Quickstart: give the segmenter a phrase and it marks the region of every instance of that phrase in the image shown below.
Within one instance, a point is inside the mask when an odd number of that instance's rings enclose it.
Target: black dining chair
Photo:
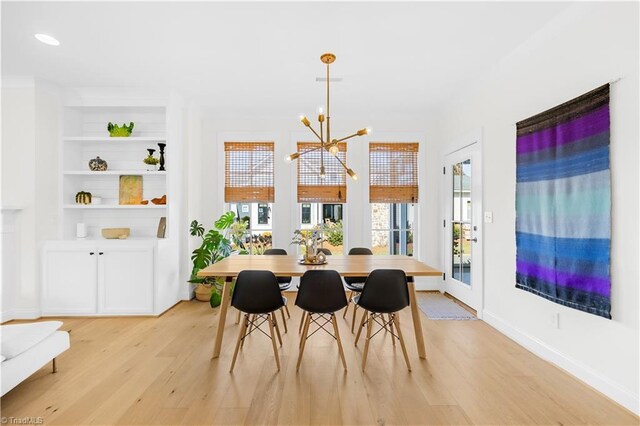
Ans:
[[[246,338],[252,331],[258,331],[270,337],[278,370],[280,370],[280,364],[276,342],[276,335],[282,347],[282,340],[274,312],[283,307],[284,303],[276,277],[271,271],[250,270],[241,271],[238,275],[230,304],[245,315],[241,324],[230,370],[231,373],[234,368],[239,349],[243,346]],[[259,327],[266,322],[269,327],[269,336]]]
[[[344,369],[347,369],[344,353],[336,319],[334,313],[347,306],[347,301],[339,273],[334,270],[309,270],[301,277],[299,290],[296,298],[295,305],[301,308],[305,314],[304,329],[301,337],[296,371],[299,370],[307,339],[316,332],[321,329],[333,337],[337,342],[339,353]],[[312,322],[319,327],[309,335],[309,329]],[[329,323],[333,324],[333,333],[325,327]]]
[[[349,290],[349,294],[347,298],[350,304],[352,302],[355,295],[360,293],[367,278],[366,275],[362,277],[344,277],[345,287]],[[357,247],[350,249],[348,255],[371,255],[374,253],[368,248]],[[353,334],[355,325],[356,315],[356,311],[358,307],[355,303],[354,305],[353,316],[352,318],[351,331]],[[345,318],[349,308],[348,304],[343,314],[343,318]]]
[[[364,285],[362,292],[354,298],[354,303],[364,310],[355,342],[356,347],[363,327],[367,326],[367,335],[363,354],[362,369],[365,369],[370,339],[384,329],[391,334],[394,344],[396,337],[400,342],[407,367],[410,372],[411,367],[398,319],[397,313],[409,305],[410,301],[406,275],[403,270],[387,269],[377,269],[370,273]],[[372,330],[374,323],[382,327],[372,334]],[[383,315],[387,314],[387,320]]]
[[[325,248],[318,248],[316,254],[322,253],[326,256],[332,255],[332,253],[329,249]],[[301,333],[304,323],[306,315],[307,314],[303,312],[299,326],[299,333]],[[298,290],[300,288],[299,283],[297,286]]]
[[[288,277],[278,277],[277,278],[281,292],[283,292],[287,290],[291,287],[292,277]],[[277,248],[266,249],[263,255],[287,255],[286,250]],[[284,295],[285,304],[283,308],[286,312],[289,319],[291,317],[288,308],[288,300]],[[284,328],[286,334],[288,331],[285,317],[283,311],[281,311]]]

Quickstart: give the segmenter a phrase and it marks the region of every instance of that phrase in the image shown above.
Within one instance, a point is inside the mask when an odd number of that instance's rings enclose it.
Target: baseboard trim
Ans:
[[[484,309],[482,318],[486,323],[540,357],[550,362],[569,373],[638,416],[640,412],[639,395],[624,389],[618,384],[603,376],[598,372],[578,361],[562,353],[520,329],[511,325],[507,321]]]
[[[31,319],[36,319],[40,318],[41,312],[37,309],[11,309],[11,310],[0,312],[0,323],[3,323],[14,320]]]

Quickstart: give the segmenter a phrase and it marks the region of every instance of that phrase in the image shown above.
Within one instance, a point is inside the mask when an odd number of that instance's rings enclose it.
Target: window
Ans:
[[[244,254],[263,254],[264,251],[272,247],[272,216],[271,218],[272,206],[270,203],[229,203],[229,210],[236,213],[237,221],[232,227],[230,232],[233,248]]]
[[[229,210],[236,212],[237,220],[231,230],[231,237],[234,248],[246,254],[261,254],[272,245],[272,203],[274,199],[274,142],[225,142],[225,202],[229,203]]]
[[[320,247],[329,249],[333,255],[339,255],[344,253],[343,232],[343,204],[306,203],[300,204],[301,214],[301,221],[300,230],[307,231],[317,230],[321,232],[325,240]]]
[[[369,143],[370,177],[370,193],[372,233],[372,251],[376,254],[407,255],[412,256],[414,252],[414,225],[415,209],[414,205],[418,200],[418,174],[417,165],[418,143]]]
[[[414,205],[407,203],[375,203],[371,205],[372,213],[372,250],[374,254],[389,255],[405,255],[412,256],[414,251],[414,235],[413,231],[414,225]]]
[[[299,203],[322,202],[345,203],[347,198],[346,171],[340,161],[346,164],[346,143],[338,143],[339,151],[335,157],[327,152],[318,149],[319,143],[298,142],[297,147],[298,153],[302,154],[297,161],[297,198]],[[319,173],[321,164],[325,166],[325,178],[321,178]]]
[[[234,202],[264,202],[269,203],[274,201],[274,142],[225,142],[225,201],[229,203]]]
[[[418,143],[369,143],[370,175],[370,203],[418,203],[418,176],[417,165]]]

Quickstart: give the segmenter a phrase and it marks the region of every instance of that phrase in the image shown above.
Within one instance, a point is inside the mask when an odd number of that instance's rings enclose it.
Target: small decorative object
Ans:
[[[87,237],[87,228],[85,223],[77,223],[76,230],[76,234],[77,238],[82,239]]]
[[[323,264],[327,261],[325,253],[321,252],[318,252],[316,256],[316,261],[319,263]]]
[[[167,199],[166,195],[164,195],[161,197],[152,199],[151,202],[156,205],[166,205],[166,199]]]
[[[121,127],[116,124],[115,125],[109,122],[107,128],[110,134],[110,137],[129,137],[131,134],[135,124],[131,121],[128,127],[125,123]]]
[[[165,162],[164,154],[164,150],[166,145],[166,143],[158,143],[160,156],[159,161],[160,166],[159,171],[164,171],[166,170],[164,166]]]
[[[129,237],[130,233],[130,228],[103,228],[101,231],[102,236],[106,239],[125,239]]]
[[[88,164],[91,171],[106,171],[108,167],[108,165],[106,161],[97,156],[96,158],[90,160]]]
[[[149,204],[149,200],[144,200],[142,201],[141,202],[142,205],[147,205]]]
[[[91,204],[92,198],[92,194],[89,192],[81,191],[76,194],[75,199],[76,203],[79,204],[84,204],[86,205]]]
[[[160,238],[165,238],[166,230],[166,217],[161,217],[159,223],[157,233],[157,237]]]
[[[140,205],[142,201],[142,183],[143,183],[141,175],[121,175],[119,179],[119,205]]]
[[[143,161],[148,167],[147,166],[147,171],[153,171],[157,170],[157,165],[159,162],[159,160],[153,156],[155,149],[147,149],[147,150],[149,154]]]
[[[316,230],[295,230],[291,244],[297,244],[305,247],[305,254],[303,260],[304,264],[318,264],[317,259],[317,245],[325,241],[320,234],[320,231]]]

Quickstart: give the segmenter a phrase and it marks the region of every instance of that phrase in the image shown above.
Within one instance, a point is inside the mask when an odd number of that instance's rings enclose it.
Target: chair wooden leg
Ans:
[[[353,294],[353,291],[349,291],[349,293],[347,297],[347,301],[348,301],[347,305],[344,310],[343,317],[344,318],[346,318],[346,315],[348,311],[349,307],[349,306],[351,303],[352,298]]]
[[[268,317],[268,321],[274,320],[273,321],[274,327],[277,335],[280,346],[282,346],[282,340],[280,331],[279,326],[277,320],[277,316],[274,311],[273,316],[272,318],[269,313]]]
[[[57,371],[56,358],[53,358],[52,361],[52,373],[57,373]]]
[[[234,323],[239,324],[241,317],[241,312],[239,310],[237,311],[236,322]]]
[[[296,368],[296,372],[300,371],[299,370],[303,354],[306,343],[309,327],[311,318],[311,314],[309,313],[308,313],[305,320],[305,323],[303,331],[301,338],[299,350],[299,355]]]
[[[254,327],[254,321],[255,323],[257,317],[256,314],[246,314],[250,322],[250,326],[248,323],[248,331],[245,331],[247,335],[252,332],[252,331]],[[242,349],[244,345],[246,338],[242,340],[240,348]]]
[[[371,338],[371,334],[373,318],[374,314],[372,313],[371,313],[368,318],[367,325],[367,335],[365,343],[365,346],[363,354],[362,367],[362,368],[363,373],[365,369],[368,352],[369,344]]]
[[[356,347],[361,333],[362,329],[368,312],[367,311],[363,309],[363,313],[362,317],[356,338],[354,344]]]
[[[358,307],[358,305],[354,303],[353,315],[351,329],[352,335],[354,331],[355,322],[356,318],[356,314]]]
[[[290,320],[291,316],[287,305],[284,305],[284,308],[286,312],[287,316],[287,318],[289,318]]]
[[[278,371],[280,371],[280,361],[279,359],[277,347],[274,334],[274,325],[276,321],[275,316],[276,315],[272,312],[270,315],[269,321],[266,321],[269,323],[271,340],[277,367]]]
[[[241,342],[243,342],[243,338],[248,326],[249,314],[245,314],[244,320],[240,328],[235,348],[231,366],[230,368],[230,372],[232,372],[234,368],[236,361],[237,356],[241,345]]]
[[[302,331],[302,329],[304,325],[306,316],[308,314],[304,311],[303,310],[299,326],[299,335]]]
[[[288,332],[288,328],[287,326],[283,308],[281,308],[280,311],[281,313],[284,326],[284,333],[286,333]],[[285,307],[286,309],[286,304]]]
[[[339,351],[339,354],[342,361],[343,367],[346,372],[347,369],[346,362],[340,337],[337,322],[335,315],[336,314],[331,314],[331,317],[333,325],[335,335]]]
[[[411,367],[408,355],[405,344],[399,324],[397,318],[396,314],[392,314],[392,317],[396,325],[396,328],[405,360],[406,363],[409,371],[411,371]]]
[[[390,332],[392,335],[392,342],[395,347],[396,342],[395,341],[395,337],[393,337],[394,332],[394,328],[393,324],[394,324],[393,318],[393,314],[388,314],[389,328]]]

